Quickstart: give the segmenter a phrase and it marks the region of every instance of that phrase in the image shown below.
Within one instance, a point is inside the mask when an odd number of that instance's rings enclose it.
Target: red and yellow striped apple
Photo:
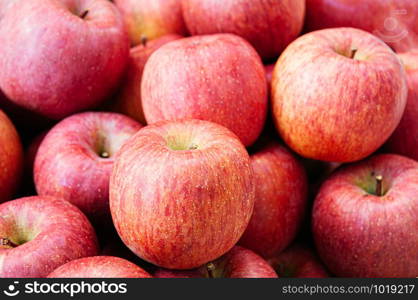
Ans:
[[[158,266],[173,269],[189,269],[198,267],[223,255],[235,245],[247,226],[253,210],[254,200],[254,179],[249,156],[243,145],[233,133],[224,127],[214,123],[198,120],[185,120],[173,122],[162,122],[144,127],[124,144],[116,157],[110,181],[110,207],[115,227],[124,243],[141,258]]]

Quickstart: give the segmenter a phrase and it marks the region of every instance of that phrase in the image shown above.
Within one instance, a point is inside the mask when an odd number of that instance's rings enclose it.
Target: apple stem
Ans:
[[[214,273],[215,267],[214,263],[210,262],[206,264],[206,268],[209,278],[215,278]]]
[[[378,175],[374,178],[376,178],[376,190],[375,192],[378,197],[384,196],[383,195],[383,177],[382,175]]]
[[[10,239],[6,238],[0,238],[0,247],[3,246],[14,248],[20,246],[16,244],[11,241]]]
[[[103,158],[109,158],[110,156],[108,152],[104,151],[99,155]]]
[[[354,59],[355,56],[358,50],[357,48],[353,48],[351,49],[350,58],[353,59]]]
[[[143,46],[144,47],[148,46],[147,45],[148,40],[147,36],[143,35],[141,35],[141,40],[140,38],[141,43]]]
[[[89,11],[90,10],[85,10],[80,16],[81,19],[83,19],[88,15]]]

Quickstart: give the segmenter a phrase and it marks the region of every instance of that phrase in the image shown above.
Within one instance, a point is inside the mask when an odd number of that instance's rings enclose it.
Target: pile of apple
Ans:
[[[0,0],[0,277],[234,277],[418,277],[418,2],[414,0],[66,0]]]

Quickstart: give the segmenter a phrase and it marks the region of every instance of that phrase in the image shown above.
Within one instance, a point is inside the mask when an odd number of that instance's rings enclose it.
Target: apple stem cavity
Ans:
[[[382,175],[378,175],[375,177],[376,181],[376,187],[375,194],[379,197],[383,196],[383,177]]]
[[[210,262],[206,264],[206,268],[208,275],[209,278],[215,278],[214,274],[215,268],[215,267],[214,263]]]
[[[12,242],[10,239],[6,238],[0,238],[0,247],[4,247],[13,248],[18,247],[18,245]]]
[[[88,15],[89,11],[90,10],[85,10],[80,16],[81,19],[86,19],[84,18]]]
[[[351,59],[355,59],[354,58],[358,50],[357,48],[351,48],[350,57]]]

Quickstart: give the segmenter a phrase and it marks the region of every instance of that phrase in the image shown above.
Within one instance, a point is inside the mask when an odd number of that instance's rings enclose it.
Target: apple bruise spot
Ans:
[[[0,238],[0,248],[15,248],[19,246],[19,245],[16,244],[11,241],[10,239],[6,238]]]
[[[190,150],[194,150],[198,149],[198,146],[195,144],[191,144],[188,149]]]
[[[86,19],[84,18],[88,15],[89,11],[90,10],[85,10],[80,16],[81,19]]]

